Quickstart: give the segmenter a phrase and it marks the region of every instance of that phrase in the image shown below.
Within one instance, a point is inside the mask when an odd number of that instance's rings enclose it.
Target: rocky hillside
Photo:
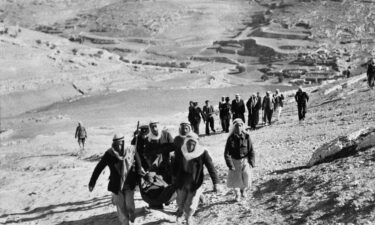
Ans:
[[[343,223],[370,224],[374,223],[374,162],[375,146],[352,153],[349,157],[333,159],[328,162],[308,167],[307,166],[314,152],[324,144],[341,136],[345,136],[366,127],[374,126],[374,104],[375,96],[373,90],[369,90],[362,76],[353,78],[318,88],[311,89],[307,117],[304,123],[298,123],[296,108],[293,97],[287,93],[286,105],[280,121],[275,122],[272,126],[262,127],[250,133],[256,150],[256,164],[253,186],[246,199],[239,203],[233,202],[234,195],[225,185],[227,171],[223,156],[224,146],[227,135],[223,133],[201,138],[202,144],[208,148],[213,158],[221,179],[220,190],[218,194],[211,192],[211,182],[207,176],[205,184],[205,201],[196,213],[196,220],[201,224],[335,224]],[[0,221],[6,224],[118,224],[106,187],[106,172],[99,180],[94,193],[87,192],[87,182],[98,158],[106,148],[113,132],[117,130],[124,130],[129,140],[135,124],[130,122],[115,126],[87,126],[90,137],[87,144],[87,151],[77,152],[76,143],[72,140],[70,131],[51,133],[50,122],[41,120],[37,137],[25,139],[2,136],[1,161],[1,198],[9,200],[1,202],[1,212]],[[136,196],[137,218],[134,224],[175,224],[174,212],[176,207],[173,203],[162,211],[144,209],[144,203],[137,192]],[[176,136],[177,124],[187,116],[185,112],[169,117],[160,117],[160,121]],[[15,201],[10,201],[9,196],[16,190],[21,190]],[[9,177],[9,172],[15,176]],[[218,118],[214,119],[219,124]]]

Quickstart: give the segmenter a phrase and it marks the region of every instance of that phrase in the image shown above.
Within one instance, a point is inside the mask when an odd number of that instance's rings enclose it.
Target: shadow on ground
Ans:
[[[84,201],[70,202],[59,204],[40,207],[30,210],[28,208],[24,209],[26,212],[16,213],[4,214],[0,216],[0,218],[11,217],[17,217],[17,219],[8,219],[4,224],[16,223],[21,222],[29,222],[42,219],[54,214],[64,213],[69,212],[86,211],[99,208],[105,207],[111,205],[111,199],[109,195],[99,198],[95,198],[88,200]]]

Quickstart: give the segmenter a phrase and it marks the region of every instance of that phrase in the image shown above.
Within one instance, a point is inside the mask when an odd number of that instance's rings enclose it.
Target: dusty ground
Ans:
[[[347,1],[342,4],[331,1],[306,3],[293,1],[256,1],[132,1],[91,1],[83,6],[81,1],[33,1],[16,0],[0,2],[0,17],[7,24],[20,24],[21,30],[16,37],[0,35],[0,101],[1,106],[0,163],[0,224],[118,224],[114,208],[111,204],[109,194],[106,190],[108,170],[101,175],[93,193],[88,192],[87,183],[99,156],[109,147],[113,133],[119,130],[126,135],[126,144],[130,141],[137,121],[146,122],[156,118],[176,136],[179,122],[186,120],[188,102],[193,99],[201,103],[208,98],[216,106],[222,95],[233,97],[238,92],[246,99],[254,92],[279,89],[286,91],[295,88],[282,84],[259,81],[261,74],[257,69],[264,67],[270,62],[280,68],[290,61],[289,57],[305,49],[320,47],[322,42],[335,49],[338,45],[333,35],[328,38],[321,34],[341,34],[345,26],[330,27],[330,20],[324,17],[325,25],[319,28],[319,16],[334,8],[337,14],[350,8]],[[342,90],[324,96],[324,90],[335,84],[328,85],[312,94],[306,123],[298,123],[294,99],[289,95],[281,120],[269,127],[263,127],[250,133],[256,150],[256,164],[253,189],[242,203],[234,203],[232,194],[225,184],[227,170],[223,159],[224,145],[228,135],[220,133],[209,137],[202,137],[201,141],[210,151],[221,179],[221,192],[212,194],[209,178],[205,183],[205,201],[196,214],[197,222],[204,224],[374,224],[374,188],[374,148],[351,157],[309,168],[304,167],[315,149],[327,141],[367,126],[374,126],[374,91],[368,90],[364,81]],[[135,224],[175,224],[175,203],[161,211],[147,211],[137,191],[136,197],[137,217]],[[81,44],[70,42],[64,37],[81,32],[117,38],[118,44],[108,46],[85,42]],[[77,120],[82,120],[88,131],[87,149],[81,153],[73,136]],[[62,30],[60,34],[50,35],[34,31],[40,25],[52,26]],[[296,13],[313,29],[292,27],[299,22]],[[367,7],[357,7],[358,13],[366,12],[366,24],[371,22]],[[308,31],[320,39],[306,40],[300,38]],[[191,62],[187,68],[177,68],[170,63]],[[160,63],[156,66],[132,63],[133,60]],[[342,17],[346,25],[358,17]],[[356,44],[345,45],[351,54]],[[236,72],[237,66],[246,68],[245,72]],[[306,11],[311,3],[317,10]],[[219,121],[216,116],[215,125],[219,132]],[[362,29],[367,32],[372,27],[366,25]],[[358,55],[352,59],[365,61]],[[127,9],[135,14],[122,13]]]
[[[297,121],[295,105],[289,97],[281,120],[270,127],[261,128],[250,133],[256,150],[256,167],[254,171],[254,185],[246,200],[239,203],[233,202],[233,195],[225,186],[226,168],[223,157],[224,146],[227,134],[220,134],[201,138],[202,144],[206,146],[212,155],[221,179],[221,192],[217,195],[210,192],[212,184],[208,179],[205,183],[205,193],[206,201],[196,213],[197,220],[202,224],[331,224],[339,223],[370,224],[374,221],[373,215],[374,195],[373,156],[375,148],[350,158],[337,160],[329,164],[324,164],[310,168],[304,168],[314,150],[325,142],[339,136],[374,124],[373,104],[374,94],[372,90],[368,90],[365,83],[361,82],[353,87],[325,96],[322,91],[311,94],[312,100],[309,104],[307,120],[302,124]],[[39,131],[28,130],[34,134],[41,133],[35,137],[3,140],[1,150],[1,200],[1,222],[11,224],[117,224],[117,219],[106,188],[108,171],[101,175],[94,193],[88,193],[87,183],[96,162],[96,156],[102,154],[109,145],[113,132],[120,130],[126,134],[128,144],[136,120],[124,118],[119,125],[105,126],[104,119],[101,126],[86,124],[89,134],[87,149],[80,153],[73,138],[74,123],[68,118],[59,118],[69,125],[70,129],[63,128],[58,132],[47,128],[57,121],[49,118],[39,121]],[[173,224],[175,205],[168,206],[164,211],[145,211],[144,204],[137,193],[136,203],[138,216],[134,224]],[[186,118],[186,113],[181,112],[168,117],[158,117],[163,125],[176,135],[178,122]]]

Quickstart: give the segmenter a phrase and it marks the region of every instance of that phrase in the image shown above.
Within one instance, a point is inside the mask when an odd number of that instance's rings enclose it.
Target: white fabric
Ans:
[[[150,127],[150,131],[148,135],[148,140],[150,141],[155,140],[159,140],[161,137],[162,133],[163,132],[159,131],[157,136],[155,135],[151,132],[151,128]]]
[[[112,194],[112,203],[116,206],[117,210],[118,217],[120,221],[121,225],[130,225],[129,220],[134,222],[135,216],[135,211],[134,196],[134,192],[135,191],[126,189],[123,192],[119,191],[117,195],[113,193]]]
[[[132,166],[134,162],[135,150],[135,146],[132,145],[127,147],[124,150],[124,156],[120,156],[120,154],[112,148],[111,149],[113,154],[121,161],[122,161],[122,165],[120,169],[119,167],[119,171],[121,175],[121,185],[120,190],[124,189],[123,188],[123,186],[129,171]]]
[[[279,106],[276,107],[277,116],[277,120],[281,119],[280,118],[283,107]]]
[[[182,212],[185,214],[185,218],[188,220],[191,218],[197,209],[199,204],[199,199],[203,192],[203,188],[201,187],[196,190],[197,191],[192,192],[185,188],[186,189],[178,189],[177,192],[177,199],[176,199],[178,207],[178,211]]]
[[[251,187],[252,173],[247,157],[239,160],[235,159],[232,158],[235,170],[229,170],[227,180],[227,187],[230,188],[238,188],[242,189],[249,188]]]
[[[200,156],[204,153],[205,149],[201,146],[200,145],[197,139],[191,137],[191,135],[190,133],[185,139],[183,144],[181,148],[182,153],[186,161],[189,161]],[[195,149],[193,152],[188,152],[186,144],[189,140],[194,140],[192,141],[196,142]]]

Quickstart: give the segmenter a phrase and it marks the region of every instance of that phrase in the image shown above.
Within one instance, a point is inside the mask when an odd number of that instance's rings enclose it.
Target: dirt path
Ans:
[[[225,183],[227,171],[223,157],[224,145],[228,135],[219,133],[215,135],[201,138],[202,144],[208,148],[213,158],[220,177],[220,193],[211,193],[212,185],[208,177],[205,183],[205,202],[196,213],[196,219],[201,224],[284,224],[308,224],[326,224],[317,215],[325,212],[313,210],[310,205],[327,200],[326,207],[336,207],[330,203],[331,189],[327,188],[310,191],[302,181],[310,178],[311,185],[338,185],[337,196],[344,190],[347,179],[339,171],[333,170],[336,166],[350,176],[354,176],[346,164],[363,165],[355,168],[372,171],[368,167],[371,163],[371,155],[364,155],[331,165],[328,174],[325,166],[309,169],[304,168],[312,153],[321,144],[338,136],[368,126],[374,125],[373,105],[367,103],[374,100],[374,94],[366,90],[365,86],[361,85],[345,90],[344,94],[335,93],[325,96],[320,93],[312,95],[311,106],[319,105],[308,110],[306,123],[298,123],[294,102],[287,103],[281,120],[273,125],[250,132],[256,151],[256,164],[253,187],[245,200],[239,203],[233,202],[233,193],[227,189]],[[77,153],[77,147],[71,133],[67,131],[38,136],[31,139],[3,142],[0,152],[0,183],[1,187],[0,222],[9,224],[118,224],[114,208],[110,203],[110,195],[106,190],[108,171],[103,172],[93,193],[87,191],[87,182],[98,158],[108,146],[112,133],[116,130],[128,131],[126,143],[129,143],[133,126],[125,124],[121,126],[108,126],[88,127],[89,135],[86,152]],[[135,224],[175,224],[173,212],[177,209],[175,204],[166,207],[164,211],[145,210],[145,205],[137,192],[136,198],[137,216]],[[185,114],[176,114],[175,117],[165,118],[161,120],[173,134],[177,134],[176,124],[185,118]],[[359,179],[370,179],[366,186],[358,190],[359,195],[373,184],[373,176],[363,172],[355,175]],[[359,217],[354,220],[348,219],[344,221],[370,221],[367,211],[360,211]],[[301,213],[313,214],[303,223],[299,220]],[[329,101],[347,95],[351,97],[335,101]],[[325,218],[337,221],[329,214],[330,210],[326,210],[328,214]],[[298,204],[298,208],[293,211],[293,204]],[[332,179],[331,183],[318,183]],[[282,208],[292,207],[290,212]],[[220,122],[216,118],[216,126]],[[324,177],[320,178],[323,170]],[[338,216],[342,215],[337,210]],[[357,164],[362,161],[366,163]]]

